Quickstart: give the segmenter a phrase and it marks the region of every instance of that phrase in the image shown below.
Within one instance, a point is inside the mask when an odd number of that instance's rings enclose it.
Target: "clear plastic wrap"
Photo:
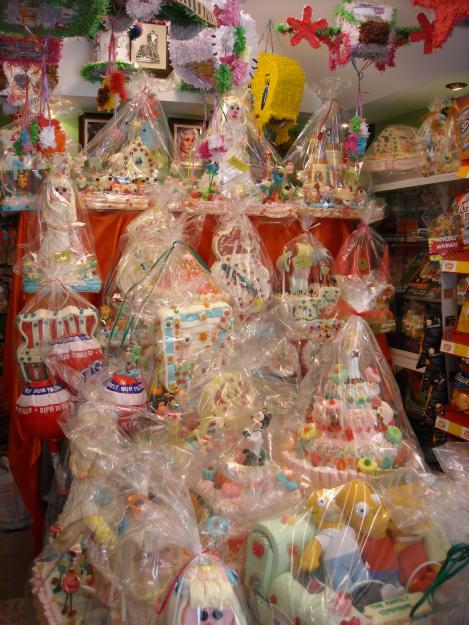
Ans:
[[[391,481],[380,478],[351,480],[335,488],[313,490],[303,504],[276,518],[266,518],[256,525],[248,540],[248,552],[245,575],[248,600],[255,617],[261,625],[268,625],[279,622],[291,625],[298,622],[319,625],[378,625],[383,623],[407,625],[414,622],[410,616],[411,609],[436,579],[439,570],[446,557],[448,544],[440,525],[426,505],[430,490],[426,480],[406,473]],[[417,614],[429,616],[431,606],[426,603]],[[440,621],[424,620],[426,625]]]
[[[410,305],[402,316],[402,331],[405,335],[414,339],[419,339],[423,338],[425,325],[426,311],[425,305],[420,302],[411,302]]]
[[[131,222],[119,241],[119,248],[114,265],[108,275],[103,290],[103,304],[100,308],[101,319],[100,340],[103,345],[107,343],[116,315],[126,296],[127,292],[144,279],[146,274],[163,254],[174,240],[185,240],[197,249],[204,217],[185,213],[174,215],[162,209],[153,208],[145,211]]]
[[[215,256],[215,260],[210,268],[213,277],[224,291],[230,294],[233,299],[234,310],[241,322],[262,314],[268,306],[272,291],[274,270],[268,253],[256,230],[247,216],[240,211],[235,211],[231,216],[221,219],[213,233],[212,244],[212,250]]]
[[[186,203],[193,208],[201,211],[219,214],[227,213],[229,209],[228,201],[243,198],[249,203],[248,212],[266,214],[270,216],[286,216],[295,214],[296,208],[294,203],[296,191],[289,178],[287,170],[282,160],[265,138],[259,134],[252,116],[252,112],[244,94],[235,91],[223,97],[213,116],[210,126],[200,139],[197,149],[197,153],[204,168],[204,172]]]
[[[452,115],[447,116],[441,111],[451,103],[437,98],[430,103],[429,112],[424,117],[421,125],[417,133],[417,139],[423,152],[423,160],[421,166],[421,171],[423,175],[434,175],[457,170],[459,167],[459,162],[454,127],[454,119]]]
[[[332,487],[360,474],[373,475],[393,470],[403,466],[421,466],[417,443],[404,412],[397,384],[372,332],[364,320],[352,315],[336,336],[322,346],[313,365],[301,383],[298,410],[300,416],[305,422],[287,437],[282,432],[283,463],[293,470],[299,481],[309,483],[314,487]]]
[[[298,187],[303,209],[309,214],[319,217],[358,217],[368,202],[368,197],[365,190],[358,185],[353,172],[348,173],[343,160],[345,133],[343,125],[342,110],[336,97],[344,85],[343,80],[333,76],[318,83],[318,91],[324,99],[322,104],[309,120],[285,157],[286,166],[290,172],[291,183]]]
[[[93,241],[85,212],[78,203],[76,190],[70,178],[58,168],[48,175],[42,187],[37,212],[27,235],[28,242],[24,247],[23,255],[14,270],[23,275],[23,290],[28,293],[35,292],[45,281],[59,280],[65,285],[77,291],[88,292],[99,292],[101,288],[101,279],[99,275]]]
[[[278,303],[277,310],[281,318],[288,327],[290,336],[295,340],[306,341],[307,345],[302,350],[308,349],[310,359],[323,342],[335,334],[343,323],[337,318],[340,291],[333,274],[333,259],[330,253],[312,233],[304,232],[285,244],[281,255],[277,258],[276,266],[280,276],[281,289],[276,297]]]
[[[119,310],[109,337],[111,344],[138,348],[144,380],[150,399],[158,405],[165,392],[175,393],[186,384],[198,355],[220,346],[231,331],[234,323],[233,312],[229,296],[221,291],[200,258],[186,242],[176,240],[153,265],[142,280],[129,290]]]
[[[10,212],[36,209],[40,186],[51,167],[58,164],[63,160],[66,149],[71,147],[67,143],[66,135],[57,119],[49,119],[42,115],[32,116],[25,110],[22,119],[1,129],[0,138],[3,149],[0,161],[0,210],[4,212]]]
[[[373,184],[378,184],[410,177],[417,177],[421,175],[420,169],[423,165],[424,159],[416,129],[410,126],[402,125],[389,125],[382,131],[367,150],[362,171],[370,172]]]
[[[150,208],[156,200],[151,191],[156,183],[166,181],[168,185],[172,176],[178,176],[178,169],[173,160],[172,139],[164,113],[156,94],[151,92],[151,85],[138,77],[140,89],[135,97],[122,106],[112,119],[102,128],[88,144],[78,159],[76,167],[76,182],[80,190],[80,198],[86,208],[100,210],[112,209],[131,210],[142,210]]]
[[[358,314],[368,321],[374,332],[379,333],[389,332],[395,330],[395,321],[389,306],[389,302],[395,290],[391,280],[389,261],[389,248],[381,235],[363,221],[349,236],[343,243],[335,260],[335,279],[341,291],[342,308],[341,315],[346,316],[353,314]]]
[[[93,338],[96,334],[98,326],[98,310],[77,293],[64,286],[61,282],[55,281],[44,285],[17,315],[18,344],[17,353],[17,359],[22,376],[28,382],[48,380],[48,375],[45,362],[48,346],[62,337],[79,336],[86,335]]]

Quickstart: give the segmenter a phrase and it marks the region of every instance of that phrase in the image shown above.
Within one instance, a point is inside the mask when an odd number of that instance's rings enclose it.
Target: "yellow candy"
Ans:
[[[357,468],[359,472],[369,475],[373,474],[378,470],[378,465],[376,461],[368,457],[360,459],[357,463]]]
[[[300,431],[300,435],[301,439],[305,441],[309,441],[313,439],[314,438],[318,437],[318,432],[315,424],[309,424],[311,425],[304,426]]]

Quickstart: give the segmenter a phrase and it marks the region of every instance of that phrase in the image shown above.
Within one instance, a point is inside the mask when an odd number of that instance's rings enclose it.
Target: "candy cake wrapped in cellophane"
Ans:
[[[18,121],[1,129],[0,138],[2,149],[0,163],[0,211],[7,212],[30,210],[36,210],[38,203],[38,194],[40,190],[40,186],[50,169],[63,161],[66,151],[70,150],[71,146],[58,119],[49,119],[43,115],[32,115],[26,110]]]
[[[271,260],[262,241],[247,215],[240,208],[230,215],[220,219],[213,234],[212,243],[212,250],[216,258],[210,268],[212,276],[217,282],[222,290],[230,294],[233,299],[234,310],[241,322],[260,316],[266,311],[272,293],[274,272]]]
[[[276,262],[277,271],[280,275],[278,292],[276,296],[277,312],[287,327],[291,338],[300,342],[305,368],[309,368],[309,361],[322,343],[335,334],[342,324],[338,317],[338,304],[340,293],[333,271],[333,259],[330,253],[312,233],[304,232],[286,243]]]
[[[23,290],[28,293],[34,292],[47,281],[58,280],[73,290],[85,292],[98,292],[101,288],[101,280],[98,270],[94,244],[85,211],[78,201],[78,194],[69,176],[60,169],[55,169],[49,174],[43,183],[36,213],[30,217],[28,223],[27,242],[23,247],[21,259],[15,267],[15,271],[23,276]]]
[[[298,481],[308,483],[315,487],[331,487],[359,475],[376,475],[405,466],[419,466],[421,462],[415,438],[404,412],[397,384],[371,330],[363,319],[352,315],[335,337],[323,344],[311,368],[301,383],[298,410],[299,417],[303,422],[287,436],[283,432],[281,444],[285,466],[293,470]]]
[[[353,314],[361,315],[368,323],[376,334],[390,332],[395,329],[395,320],[389,305],[390,300],[394,293],[394,287],[392,283],[389,258],[389,247],[380,234],[366,223],[362,222],[344,241],[335,259],[334,276],[337,284],[341,292],[340,313],[343,318]]]
[[[203,212],[221,214],[229,212],[229,200],[236,201],[240,198],[245,198],[248,204],[248,212],[254,214],[265,214],[271,216],[286,216],[295,214],[295,187],[289,182],[286,170],[280,157],[264,137],[259,134],[244,94],[234,92],[224,96],[213,116],[211,123],[207,130],[201,137],[195,152],[199,160],[199,169],[203,166],[203,176],[195,183],[189,179],[189,196],[185,204]]]
[[[276,620],[292,625],[298,620],[308,625],[352,624],[357,625],[378,625],[385,622],[409,625],[422,617],[425,624],[441,622],[428,618],[432,610],[432,600],[423,595],[432,588],[445,559],[449,545],[442,526],[425,502],[432,492],[428,482],[433,477],[413,471],[401,471],[389,477],[370,478],[366,476],[350,479],[335,488],[315,488],[309,491],[301,504],[276,517],[266,517],[256,524],[249,537],[245,575],[248,601],[255,617],[261,625],[268,625]],[[415,621],[410,616],[412,607],[423,600]]]
[[[296,186],[303,212],[319,217],[338,217],[347,218],[358,217],[370,201],[366,192],[357,182],[354,176],[347,172],[344,160],[344,145],[345,135],[341,107],[336,97],[344,85],[343,80],[335,78],[324,79],[316,88],[323,99],[322,104],[313,114],[293,144],[285,157],[286,166],[291,184]]]
[[[429,111],[423,118],[422,123],[417,133],[417,140],[423,153],[421,168],[422,175],[433,175],[458,170],[460,162],[458,158],[456,138],[455,139],[454,117],[451,113],[451,101],[439,98],[435,98],[429,106]],[[447,109],[447,114],[442,110]]]
[[[219,348],[232,329],[234,321],[230,297],[220,289],[194,250],[184,241],[175,241],[154,264],[142,280],[129,290],[118,312],[110,337],[111,344],[115,336],[119,337],[121,345],[138,349],[141,369],[151,401],[157,405],[165,393],[175,394],[186,385],[198,355],[209,350]]]
[[[100,309],[101,318],[100,331],[100,340],[103,346],[107,345],[117,312],[124,301],[127,293],[143,280],[155,263],[164,253],[174,240],[184,240],[190,243],[194,248],[198,247],[203,220],[202,216],[192,214],[188,212],[175,215],[160,208],[153,208],[144,212],[130,223],[125,232],[119,240],[119,251],[115,258],[114,264],[106,280],[103,290],[103,304]],[[119,340],[118,335],[114,334],[114,343]]]
[[[76,181],[80,191],[81,200],[86,208],[100,210],[114,209],[127,210],[142,210],[150,208],[156,200],[151,191],[155,184],[165,181],[167,185],[176,181],[173,177],[178,175],[178,169],[173,160],[172,138],[160,103],[150,84],[142,81],[140,90],[137,95],[126,103],[86,146],[77,159],[76,174]]]

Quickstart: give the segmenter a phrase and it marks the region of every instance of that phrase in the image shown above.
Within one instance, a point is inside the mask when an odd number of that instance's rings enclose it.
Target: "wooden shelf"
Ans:
[[[373,191],[376,193],[420,186],[464,180],[457,176],[456,172],[451,172],[425,177],[417,177],[408,179],[404,179],[387,183],[379,184],[373,186]]]
[[[423,371],[423,368],[419,369],[417,367],[417,363],[419,358],[419,354],[412,352],[395,348],[390,348],[392,362],[394,366],[396,366],[415,371]]]
[[[446,432],[464,440],[469,442],[469,416],[462,413],[449,407],[445,407],[445,412],[443,416],[437,416],[435,423],[435,427]]]

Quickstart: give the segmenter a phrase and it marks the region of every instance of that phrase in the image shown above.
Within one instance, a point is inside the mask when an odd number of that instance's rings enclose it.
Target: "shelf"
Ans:
[[[445,331],[441,344],[440,351],[447,354],[465,358],[469,358],[469,335],[464,333],[458,332],[451,328]]]
[[[444,415],[436,417],[435,427],[446,432],[464,440],[469,442],[469,416],[462,413],[449,407],[446,407]]]
[[[390,348],[392,362],[394,366],[398,366],[407,369],[415,371],[422,371],[424,368],[418,369],[417,364],[419,358],[419,354],[412,352],[395,348]]]
[[[459,178],[455,172],[451,172],[425,177],[419,177],[375,185],[373,186],[373,190],[375,193],[394,190],[414,187],[440,183],[453,182],[463,180],[463,178]]]
[[[466,253],[460,253],[455,255],[450,258],[445,258],[441,263],[441,271],[447,273],[465,274],[469,274],[469,253],[465,252]]]

